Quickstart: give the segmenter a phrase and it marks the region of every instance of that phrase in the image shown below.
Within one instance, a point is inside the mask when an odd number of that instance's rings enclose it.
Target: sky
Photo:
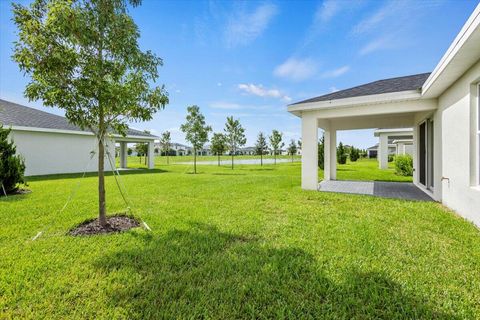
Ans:
[[[139,27],[141,35],[139,42],[142,50],[150,50],[163,59],[164,65],[159,68],[160,76],[156,84],[165,84],[171,102],[149,122],[129,124],[134,129],[149,130],[158,136],[166,130],[171,132],[173,142],[185,143],[184,136],[179,127],[185,120],[187,106],[198,105],[215,132],[222,132],[227,115],[237,117],[246,130],[247,146],[254,145],[258,132],[270,133],[274,129],[282,131],[286,146],[291,139],[299,140],[301,131],[301,120],[286,111],[288,104],[376,80],[432,71],[479,2],[466,0],[439,1],[427,0],[370,1],[366,0],[350,1],[173,1],[143,0],[142,5],[129,11]],[[11,60],[13,44],[16,39],[16,29],[12,22],[10,1],[0,0],[0,98],[61,115],[61,110],[43,107],[41,101],[28,101],[23,95],[28,79]],[[337,140],[361,148],[367,148],[377,142],[372,130],[339,131]]]

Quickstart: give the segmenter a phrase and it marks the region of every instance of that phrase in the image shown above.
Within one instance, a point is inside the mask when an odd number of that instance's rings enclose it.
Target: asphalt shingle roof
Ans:
[[[294,103],[293,105],[305,103],[327,101],[347,98],[372,95],[386,93],[399,92],[403,91],[416,90],[420,89],[431,73],[423,73],[414,75],[393,78],[380,80],[358,86],[309,99]]]
[[[49,129],[81,131],[86,131],[68,122],[66,118],[36,109],[28,107],[4,100],[0,99],[0,124],[7,126],[16,126],[31,127]],[[127,135],[131,136],[156,137],[156,136],[137,130],[128,128]]]

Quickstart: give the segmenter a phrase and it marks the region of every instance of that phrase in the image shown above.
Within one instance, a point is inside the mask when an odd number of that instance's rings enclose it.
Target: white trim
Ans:
[[[387,103],[410,100],[419,100],[421,97],[421,93],[416,90],[408,90],[410,91],[405,91],[363,96],[359,96],[348,98],[324,101],[297,104],[288,106],[288,111],[298,116],[299,116],[301,111],[307,111],[323,109],[336,109],[346,107],[378,104]]]
[[[478,83],[477,86],[477,98],[476,117],[477,117],[476,121],[477,125],[476,132],[476,141],[477,139],[476,146],[477,146],[476,151],[476,173],[477,181],[476,185],[480,187],[480,83]]]
[[[376,136],[380,133],[402,133],[402,135],[406,133],[413,134],[413,128],[398,128],[396,129],[376,129],[374,132],[375,136]]]
[[[70,134],[81,135],[94,136],[93,132],[85,131],[66,130],[60,129],[43,128],[35,127],[15,126],[11,126],[12,131],[21,131],[40,132],[49,133]],[[122,141],[122,139],[129,140],[129,139],[134,140],[150,141],[156,139],[156,137],[152,137],[140,136],[130,135],[124,136],[117,134],[112,134],[113,138],[118,141]]]

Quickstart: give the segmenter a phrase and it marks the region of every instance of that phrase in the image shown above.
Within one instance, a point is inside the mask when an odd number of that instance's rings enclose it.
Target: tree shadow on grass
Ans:
[[[30,176],[25,179],[29,181],[27,182],[38,181],[49,180],[70,179],[81,178],[83,175],[83,173],[70,173],[68,174],[42,175],[40,176]],[[120,176],[132,175],[143,174],[154,174],[170,172],[168,170],[160,169],[133,169],[131,170],[120,170]],[[89,172],[85,174],[85,177],[94,177],[98,176],[98,172]],[[105,176],[112,176],[114,172],[110,171],[105,171]]]
[[[354,271],[348,273],[342,283],[336,283],[325,275],[313,256],[298,248],[272,248],[257,237],[224,233],[209,225],[197,224],[186,230],[173,230],[163,235],[138,234],[142,239],[140,247],[118,251],[114,254],[105,256],[94,262],[96,267],[111,275],[115,282],[106,289],[108,306],[124,314],[128,318],[218,318],[222,319],[241,318],[363,318],[422,318],[451,319],[456,317],[435,310],[421,298],[402,289],[400,285],[382,274],[373,272],[365,273]]]

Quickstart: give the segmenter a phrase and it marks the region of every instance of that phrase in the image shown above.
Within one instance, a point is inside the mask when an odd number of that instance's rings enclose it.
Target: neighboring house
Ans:
[[[374,132],[374,136],[379,138],[379,141],[377,151],[377,156],[379,164],[379,169],[388,169],[388,156],[397,154],[397,144],[393,143],[397,139],[408,139],[413,140],[413,128],[395,128],[393,129],[376,129]]]
[[[66,118],[0,99],[0,123],[12,129],[11,136],[17,148],[17,153],[24,158],[26,166],[25,176],[65,173],[73,173],[98,170],[98,159],[95,155],[91,160],[91,152],[97,150],[98,143],[93,133],[79,128],[69,123]],[[125,137],[114,133],[107,143],[106,150],[110,153],[112,161],[115,162],[115,144],[120,143],[119,150],[121,167],[127,167],[127,143],[143,142],[149,144],[149,168],[153,168],[153,142],[157,137],[137,130],[129,129]],[[105,169],[111,170],[110,162],[106,154]]]
[[[186,155],[191,154],[192,150],[192,148],[188,146],[178,143],[171,143],[170,148],[171,152],[173,151],[176,156],[182,156]],[[160,143],[159,142],[155,142],[154,146],[157,151],[158,148],[158,152],[155,152],[160,155],[162,152],[162,147]]]
[[[255,155],[256,153],[256,149],[253,147],[243,147],[245,148],[241,148],[237,151],[237,155]]]
[[[396,155],[408,155],[406,154],[413,156],[413,138],[411,139],[402,139],[394,140],[393,143],[396,147]]]
[[[324,180],[336,179],[336,134],[338,130],[347,130],[373,128],[413,128],[413,146],[414,184],[438,201],[455,210],[464,217],[480,226],[480,104],[479,100],[480,82],[480,5],[478,5],[432,73],[426,73],[382,80],[306,100],[289,106],[288,110],[302,119],[302,189],[318,190],[318,170],[317,157],[318,127],[323,128],[325,136],[325,163]]]
[[[370,158],[376,158],[378,157],[380,146],[379,148],[379,143],[378,143],[373,146],[367,149],[367,157]],[[389,139],[388,144],[388,149],[387,162],[388,160],[388,155],[395,155],[396,153],[396,145],[392,142],[394,141],[393,139]]]

